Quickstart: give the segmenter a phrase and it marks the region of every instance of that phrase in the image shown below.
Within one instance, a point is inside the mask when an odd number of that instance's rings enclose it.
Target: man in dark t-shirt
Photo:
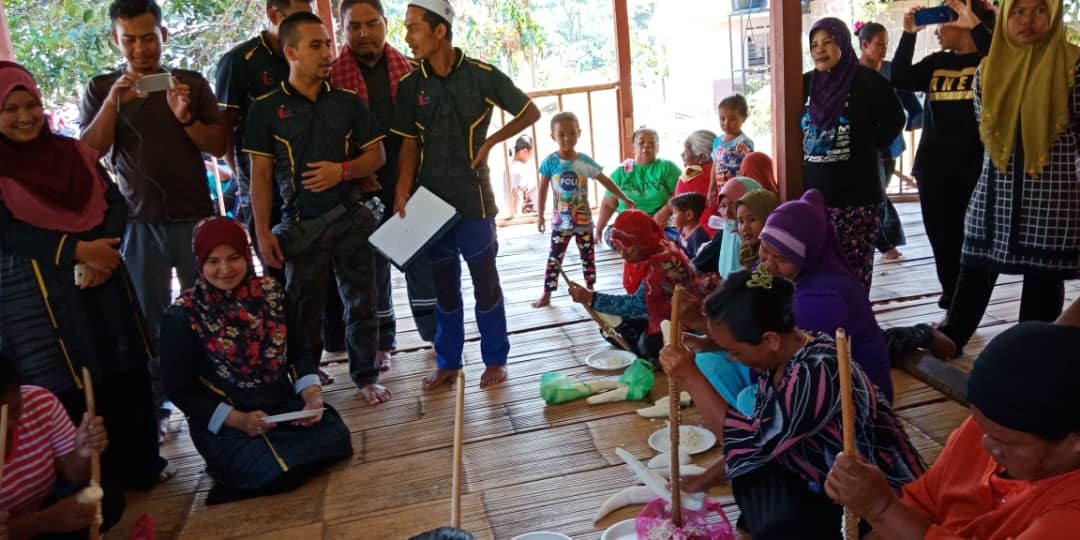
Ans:
[[[504,381],[507,375],[505,364],[509,353],[504,302],[495,260],[498,247],[494,219],[496,212],[486,157],[493,146],[521,132],[540,118],[540,111],[508,77],[489,64],[468,57],[451,45],[453,9],[448,0],[411,0],[406,13],[406,40],[421,65],[399,82],[393,132],[403,138],[399,160],[399,173],[394,209],[402,214],[416,184],[429,190],[454,207],[461,219],[429,247],[437,298],[436,314],[438,329],[435,341],[438,369],[423,380],[425,390],[451,382],[461,368],[464,336],[460,257],[466,259],[474,287],[477,325],[481,335],[481,353],[486,366],[479,385],[486,386]],[[487,136],[494,105],[513,114],[514,118],[491,136]]]
[[[218,63],[216,73],[216,92],[230,142],[225,158],[233,170],[237,183],[237,219],[252,231],[254,230],[250,196],[250,160],[242,151],[244,144],[244,123],[249,106],[254,99],[278,88],[281,82],[288,79],[289,66],[280,49],[278,26],[285,17],[297,11],[311,11],[311,0],[266,0],[266,11],[269,24],[266,30],[255,37],[236,45],[222,57]],[[275,208],[273,223],[279,222],[280,218]]]
[[[363,101],[350,91],[334,88],[327,82],[332,58],[329,35],[318,16],[302,11],[288,16],[278,28],[291,73],[278,89],[257,99],[249,109],[245,130],[245,149],[252,159],[252,198],[256,232],[263,258],[270,266],[285,266],[290,352],[321,357],[321,317],[327,297],[327,277],[331,263],[337,275],[337,289],[346,306],[346,342],[351,378],[369,403],[376,404],[390,400],[390,390],[378,384],[379,371],[375,356],[378,347],[373,252],[367,240],[376,223],[376,214],[364,203],[365,195],[379,190],[372,176],[385,162],[384,135]],[[280,193],[282,222],[272,228],[269,219],[274,188]]]
[[[128,204],[128,219],[122,250],[146,323],[148,336],[156,337],[163,311],[172,303],[172,272],[174,267],[182,290],[193,286],[198,271],[192,254],[192,230],[197,221],[213,213],[203,156],[204,152],[219,156],[225,153],[226,139],[218,104],[209,83],[197,72],[167,68],[161,64],[162,45],[166,42],[167,31],[161,24],[161,8],[152,0],[117,0],[109,7],[115,39],[127,63],[117,70],[94,77],[88,84],[80,104],[81,140],[105,155],[105,164],[117,178],[119,187]],[[149,92],[139,90],[143,78],[166,76],[171,89]],[[166,401],[155,364],[151,371],[155,376],[155,398],[159,407]]]
[[[386,20],[381,0],[343,0],[340,9],[343,31],[349,40],[342,47],[332,67],[331,81],[334,86],[354,91],[368,104],[384,131],[392,124],[399,80],[416,67],[414,63],[386,41]],[[428,342],[433,341],[436,331],[435,311],[435,294],[430,265],[426,255],[414,259],[404,271],[411,310],[421,339]],[[389,369],[392,351],[396,346],[396,320],[393,302],[390,261],[376,251],[376,270],[378,293],[379,341],[379,361],[382,369]],[[388,161],[377,173],[377,179],[381,186],[380,198],[387,207],[385,220],[391,216],[397,181],[397,161],[401,140],[399,135],[386,131],[387,137],[384,141]]]

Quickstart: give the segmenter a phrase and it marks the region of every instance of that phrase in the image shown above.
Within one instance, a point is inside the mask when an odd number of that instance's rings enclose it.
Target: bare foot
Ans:
[[[378,363],[379,370],[383,372],[388,371],[391,367],[391,354],[392,354],[390,350],[379,350],[376,354],[376,360]]]
[[[359,389],[359,392],[362,397],[367,400],[370,405],[375,405],[387,402],[391,399],[392,395],[391,391],[386,387],[376,383],[371,383]]]
[[[883,260],[894,261],[899,260],[904,255],[899,251],[895,248],[891,248],[883,254]]]
[[[481,377],[480,387],[482,388],[500,383],[506,380],[508,372],[505,366],[487,366]]]
[[[936,357],[943,360],[949,360],[955,357],[957,348],[955,342],[937,328],[931,327],[933,338],[930,347],[931,354]]]
[[[321,385],[324,386],[331,384],[335,381],[334,377],[327,371],[325,369],[319,368],[318,373]]]
[[[457,376],[458,370],[446,370],[438,369],[423,379],[423,390],[431,390],[443,385],[449,385],[455,378]]]
[[[546,290],[545,290],[542,296],[531,304],[533,308],[539,308],[544,307],[549,305],[550,303],[551,292]]]

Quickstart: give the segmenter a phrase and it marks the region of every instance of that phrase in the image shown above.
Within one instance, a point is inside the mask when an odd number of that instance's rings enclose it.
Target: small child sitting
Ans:
[[[740,269],[739,254],[741,239],[737,231],[736,210],[736,204],[745,194],[762,190],[761,186],[754,180],[744,177],[736,177],[726,183],[719,193],[719,217],[714,220],[714,227],[717,231],[716,235],[722,235],[722,240],[718,263],[718,272],[722,278]]]
[[[612,226],[612,243],[628,263],[641,263],[647,270],[646,277],[633,295],[598,293],[576,284],[570,284],[569,293],[576,302],[590,307],[597,312],[622,317],[623,321],[615,329],[627,342],[636,347],[635,354],[655,361],[663,344],[660,327],[660,322],[671,318],[671,298],[676,285],[683,285],[691,296],[702,300],[717,283],[714,275],[698,276],[681,249],[665,237],[659,227],[649,215],[639,210],[628,210],[619,214]]]
[[[700,219],[706,204],[705,196],[696,192],[688,192],[676,196],[671,199],[670,203],[674,225],[678,229],[680,246],[689,259],[695,257],[703,246],[711,240],[711,236],[705,228],[701,226]]]
[[[746,193],[736,202],[737,231],[741,242],[738,252],[739,265],[742,269],[751,270],[758,263],[760,242],[759,236],[768,216],[779,204],[776,195],[765,189]]]

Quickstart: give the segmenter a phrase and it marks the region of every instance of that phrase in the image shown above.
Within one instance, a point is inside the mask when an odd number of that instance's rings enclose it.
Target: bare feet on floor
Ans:
[[[326,386],[333,383],[335,380],[333,376],[329,372],[322,368],[319,368],[318,373],[319,378],[321,386]]]
[[[900,251],[895,248],[891,248],[883,254],[883,259],[889,261],[894,261],[898,260],[904,256]]]
[[[506,366],[487,366],[481,377],[480,386],[481,388],[501,383],[507,379],[508,374]]]
[[[388,350],[379,350],[376,354],[376,360],[378,364],[378,369],[383,372],[387,371],[391,368],[392,358],[392,351]]]
[[[358,389],[360,394],[370,405],[375,405],[387,402],[391,399],[392,395],[391,391],[386,387],[376,383],[372,383]]]
[[[957,350],[955,342],[936,327],[931,327],[933,338],[930,347],[931,354],[936,357],[943,360],[949,360],[955,358]]]
[[[446,370],[438,369],[424,378],[422,383],[424,391],[431,390],[441,386],[451,384],[457,376],[458,370]]]
[[[551,292],[546,290],[541,297],[532,303],[532,308],[539,308],[544,307],[549,305],[550,303]]]

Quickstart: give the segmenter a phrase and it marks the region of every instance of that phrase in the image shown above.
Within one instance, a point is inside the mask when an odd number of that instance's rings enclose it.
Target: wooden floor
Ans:
[[[547,240],[528,225],[501,229],[499,267],[506,298],[511,345],[510,381],[483,392],[477,386],[482,366],[471,308],[471,287],[466,280],[467,340],[465,351],[467,376],[463,511],[464,526],[478,538],[503,540],[533,530],[557,530],[576,539],[598,539],[604,527],[633,516],[641,507],[627,507],[594,524],[593,516],[605,498],[634,481],[613,450],[622,446],[640,458],[653,456],[645,440],[661,424],[633,414],[642,404],[587,405],[582,401],[547,407],[538,395],[540,374],[555,370],[589,379],[605,376],[582,365],[587,354],[606,347],[592,323],[561,291],[555,294],[552,307],[535,311],[529,304],[540,292]],[[453,394],[448,388],[425,394],[419,385],[422,374],[434,368],[434,354],[418,338],[406,304],[403,279],[397,275],[395,287],[401,350],[383,381],[394,391],[393,401],[373,408],[359,401],[340,362],[329,368],[339,382],[323,390],[326,402],[339,410],[353,433],[355,456],[289,494],[209,507],[204,504],[210,483],[180,416],[171,423],[176,436],[161,447],[163,455],[180,467],[178,476],[147,493],[131,494],[125,519],[107,538],[125,538],[132,521],[145,512],[155,519],[160,538],[400,539],[448,523],[453,412]],[[939,291],[931,253],[920,222],[918,204],[900,204],[908,240],[903,261],[876,265],[872,296],[882,327],[940,320],[943,314],[935,305]],[[930,462],[936,458],[950,432],[967,416],[966,408],[905,373],[894,369],[896,408],[917,447]],[[985,342],[1016,320],[1020,289],[1018,278],[1003,275],[979,332],[956,366],[970,370],[971,360]],[[614,291],[621,285],[618,255],[602,248],[597,252],[600,289]],[[713,491],[733,519],[738,513],[728,489],[721,487]],[[565,266],[572,276],[581,270],[573,248]],[[693,461],[703,467],[720,456],[716,448]],[[701,423],[693,407],[685,416],[687,423]],[[652,396],[658,397],[667,384],[661,375]],[[1080,291],[1075,282],[1066,289],[1070,302]]]

